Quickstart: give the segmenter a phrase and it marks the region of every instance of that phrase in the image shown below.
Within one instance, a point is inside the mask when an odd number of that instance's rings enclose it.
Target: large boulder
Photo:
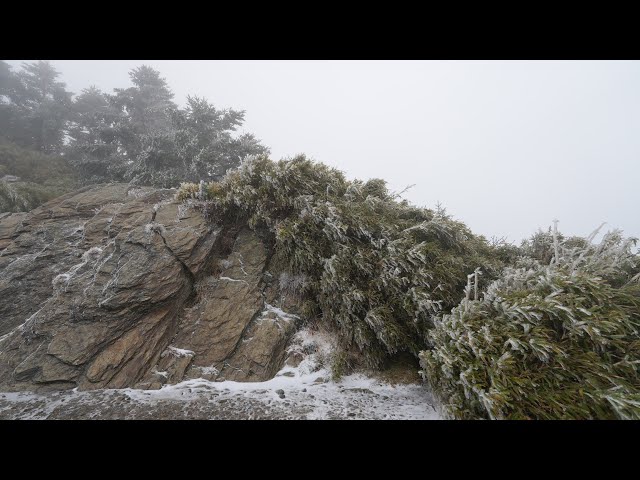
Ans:
[[[254,232],[245,227],[214,225],[197,211],[174,201],[174,191],[132,187],[124,183],[89,187],[53,200],[29,213],[0,215],[0,390],[86,389],[135,387],[154,388],[188,378],[231,379],[241,381],[261,381],[272,377],[283,364],[287,345],[298,324],[298,317],[281,310],[266,292],[273,292],[267,268],[270,255]]]

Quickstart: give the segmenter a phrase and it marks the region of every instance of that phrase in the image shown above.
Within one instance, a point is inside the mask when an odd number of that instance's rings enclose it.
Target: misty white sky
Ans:
[[[77,93],[92,83],[105,91],[130,85],[127,71],[144,63],[162,71],[181,105],[188,93],[206,97],[217,106],[247,110],[244,131],[253,133],[270,148],[274,159],[302,153],[344,171],[351,178],[385,178],[393,191],[415,184],[404,196],[415,204],[433,208],[438,200],[454,217],[467,223],[474,232],[518,241],[558,218],[561,232],[586,236],[602,222],[623,229],[627,235],[640,236],[640,62],[632,61],[126,61],[53,61],[70,90]],[[21,61],[8,61],[17,68]]]

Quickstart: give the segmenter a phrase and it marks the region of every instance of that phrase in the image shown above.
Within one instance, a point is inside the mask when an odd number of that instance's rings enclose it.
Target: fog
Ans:
[[[128,70],[145,63],[162,72],[175,94],[176,102],[183,105],[187,94],[205,96],[217,106],[247,110],[243,130],[254,134],[271,149],[273,160],[301,153],[342,170],[351,178],[384,178],[395,191],[415,184],[403,197],[420,206],[434,207],[439,201],[451,215],[467,224],[476,233],[518,241],[558,218],[562,232],[585,236],[602,222],[624,230],[627,235],[640,236],[639,195],[637,185],[640,173],[640,62],[627,61],[202,61],[59,61],[53,61],[68,89],[76,93],[92,84],[107,92],[129,85]],[[22,61],[9,61],[16,69]]]

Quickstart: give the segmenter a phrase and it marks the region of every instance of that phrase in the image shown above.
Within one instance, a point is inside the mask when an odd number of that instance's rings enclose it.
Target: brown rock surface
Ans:
[[[249,229],[225,228],[208,223],[198,211],[173,201],[174,191],[132,187],[126,184],[111,184],[85,188],[54,200],[26,214],[0,215],[0,390],[21,390],[121,388],[125,387],[158,388],[163,384],[200,376],[248,381],[270,379],[282,365],[288,340],[296,329],[297,319],[266,303],[264,279],[269,256],[259,238]]]

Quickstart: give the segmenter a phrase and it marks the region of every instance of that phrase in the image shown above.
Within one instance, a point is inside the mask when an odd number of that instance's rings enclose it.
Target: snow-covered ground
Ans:
[[[204,380],[191,380],[157,390],[121,390],[71,391],[42,394],[26,393],[0,393],[0,419],[48,419],[77,418],[112,419],[116,418],[201,419],[440,419],[427,390],[422,385],[404,385],[392,386],[361,375],[351,375],[340,382],[314,383],[312,378],[301,379],[286,377],[277,377],[267,382],[253,383],[223,382],[211,382]],[[283,395],[278,395],[277,390],[283,390]]]
[[[330,345],[321,335],[303,331],[298,334],[292,348],[309,352],[298,366],[286,366],[270,381],[249,383],[229,381],[215,382],[202,379],[188,380],[175,385],[167,385],[158,390],[142,390],[134,389],[54,392],[45,394],[25,393],[0,393],[0,418],[41,419],[81,418],[102,419],[304,419],[441,419],[428,388],[421,384],[405,384],[393,385],[362,374],[348,375],[337,382],[330,381],[330,372],[320,365],[330,352]]]

